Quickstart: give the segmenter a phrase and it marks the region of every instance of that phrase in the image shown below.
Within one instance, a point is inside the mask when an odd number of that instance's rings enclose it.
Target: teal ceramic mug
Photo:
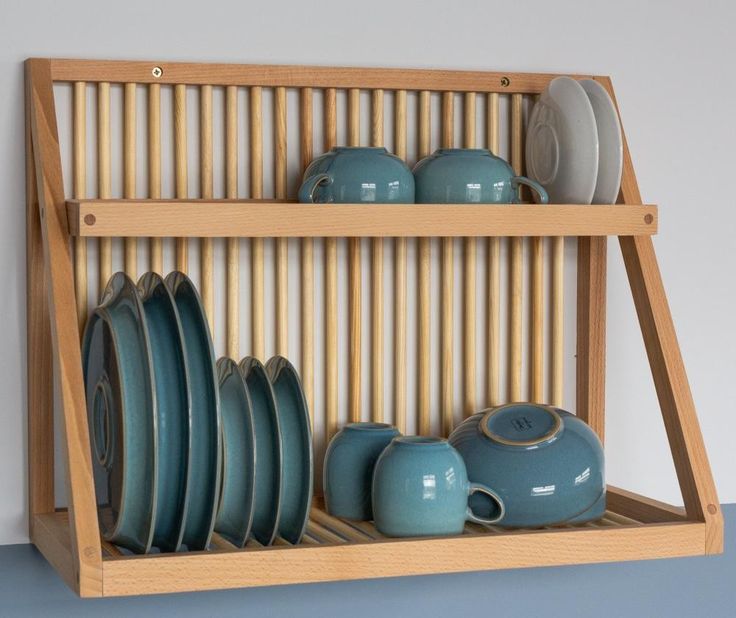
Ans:
[[[383,450],[394,438],[401,435],[396,427],[383,423],[359,422],[347,424],[330,441],[325,455],[323,477],[324,498],[327,511],[332,515],[349,519],[368,521],[373,519],[371,488],[375,463]]]
[[[548,203],[548,196],[544,188],[537,182],[523,176],[517,176],[509,164],[486,149],[442,148],[418,162],[413,171],[415,179],[415,197],[417,203],[519,203],[519,185],[527,185],[536,194],[538,203]]]
[[[544,405],[528,403],[513,403],[484,411],[468,418],[452,432],[448,440],[460,453],[465,461],[470,479],[492,486],[506,504],[505,515],[499,519],[498,525],[508,527],[536,527],[566,523],[581,523],[602,517],[605,511],[604,455],[601,443],[596,434],[580,419],[568,412]],[[481,515],[495,511],[495,504],[484,502],[483,497],[472,497],[471,505],[475,513]]]
[[[305,171],[303,181],[298,194],[299,201],[307,203],[413,203],[415,194],[414,178],[411,171],[403,160],[391,154],[384,147],[336,147],[311,162]]]
[[[398,537],[428,536],[462,534],[466,521],[482,524],[493,524],[504,516],[505,506],[498,494],[487,486],[469,481],[462,457],[444,438],[414,437],[396,437],[383,452],[376,463],[373,480],[373,499],[374,521],[377,530],[386,536]],[[494,512],[487,517],[477,516],[468,505],[469,496],[480,494],[496,506]]]

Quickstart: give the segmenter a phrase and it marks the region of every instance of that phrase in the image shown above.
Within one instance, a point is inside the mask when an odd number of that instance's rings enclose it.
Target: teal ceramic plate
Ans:
[[[174,298],[181,322],[185,355],[188,363],[191,400],[191,447],[189,459],[189,502],[186,515],[183,541],[189,550],[204,550],[209,544],[215,521],[219,491],[221,433],[218,389],[213,348],[206,316],[196,289],[190,279],[182,272],[171,272],[165,280]]]
[[[243,547],[248,538],[253,520],[253,513],[256,478],[256,450],[252,406],[247,387],[236,363],[229,358],[219,358],[217,365],[222,423],[222,467],[220,500],[215,530],[232,543],[239,547]]]
[[[150,271],[139,279],[138,289],[144,307],[152,357],[157,410],[158,433],[157,438],[157,507],[154,519],[154,531],[153,544],[163,551],[178,551],[182,543],[188,500],[188,485],[191,417],[188,366],[182,343],[183,339],[181,323],[174,299],[161,276]]]
[[[312,439],[308,406],[303,392],[298,374],[292,364],[285,357],[275,356],[266,363],[266,370],[273,386],[277,404],[283,449],[282,502],[279,523],[279,535],[288,542],[295,544],[301,540],[307,525],[312,496],[313,482],[313,462]]]
[[[239,368],[248,388],[251,399],[257,452],[255,501],[251,534],[260,543],[264,545],[272,544],[277,534],[281,504],[282,448],[278,415],[274,392],[263,364],[257,358],[247,357],[241,361]]]
[[[123,273],[118,272],[112,277],[105,290],[100,304],[88,320],[83,339],[82,355],[94,475],[101,528],[104,539],[138,553],[148,552],[152,545],[157,496],[157,472],[156,451],[157,435],[156,398],[153,388],[153,363],[143,307],[134,283]]]

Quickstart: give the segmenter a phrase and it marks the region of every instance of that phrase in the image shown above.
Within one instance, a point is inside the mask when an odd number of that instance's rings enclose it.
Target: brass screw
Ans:
[[[96,217],[92,214],[89,214],[85,215],[84,220],[85,224],[86,224],[90,226],[94,225],[96,222]]]
[[[501,78],[501,86],[506,87],[508,87],[510,84],[510,79],[507,77],[505,76]]]
[[[152,70],[152,75],[157,78],[158,78],[162,77],[163,73],[163,69],[159,66],[155,66]]]

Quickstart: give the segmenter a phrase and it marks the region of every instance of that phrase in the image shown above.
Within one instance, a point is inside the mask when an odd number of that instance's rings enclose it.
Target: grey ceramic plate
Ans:
[[[90,317],[84,333],[82,354],[93,466],[101,530],[105,539],[139,554],[150,551],[153,538],[157,496],[157,468],[156,453],[157,433],[156,398],[153,386],[153,363],[143,307],[134,283],[123,273],[119,272],[112,277],[105,290],[100,304]]]
[[[257,455],[255,501],[251,534],[260,543],[264,545],[272,544],[278,532],[281,503],[282,449],[278,416],[274,392],[263,365],[257,358],[247,357],[241,361],[239,368],[248,388],[251,399],[255,432]]]
[[[158,494],[153,543],[163,551],[176,551],[181,547],[188,503],[188,492],[191,411],[188,366],[182,343],[183,339],[181,324],[174,300],[162,277],[156,273],[150,272],[140,278],[138,288],[145,312],[152,357],[158,418],[157,453],[157,490]]]
[[[302,537],[307,524],[311,505],[313,482],[313,463],[312,440],[309,412],[298,374],[292,364],[285,357],[275,356],[266,363],[266,370],[273,386],[276,397],[283,452],[283,468],[281,492],[282,502],[278,529],[280,537],[293,544],[298,543]]]
[[[219,491],[221,436],[218,388],[213,347],[206,317],[200,298],[191,280],[182,272],[172,272],[166,278],[166,283],[173,295],[182,325],[183,345],[188,365],[191,400],[191,449],[189,463],[189,502],[185,520],[184,542],[189,550],[202,550],[208,547],[214,527]]]
[[[217,365],[222,423],[222,466],[220,498],[215,530],[236,546],[243,547],[248,538],[253,520],[257,457],[252,408],[251,401],[246,384],[235,362],[229,358],[219,358]]]

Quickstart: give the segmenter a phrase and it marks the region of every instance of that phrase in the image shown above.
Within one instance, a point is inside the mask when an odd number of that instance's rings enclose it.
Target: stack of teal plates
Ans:
[[[197,290],[187,275],[175,271],[165,278],[147,272],[136,285],[123,273],[114,274],[87,324],[83,344],[83,360],[93,466],[101,530],[105,540],[136,553],[207,549],[214,530],[240,548],[251,538],[268,545],[278,537],[298,544],[306,527],[312,494],[313,460],[309,413],[296,369],[283,357],[273,357],[264,367],[257,359],[247,358],[238,365],[225,357],[216,362],[208,324]]]

